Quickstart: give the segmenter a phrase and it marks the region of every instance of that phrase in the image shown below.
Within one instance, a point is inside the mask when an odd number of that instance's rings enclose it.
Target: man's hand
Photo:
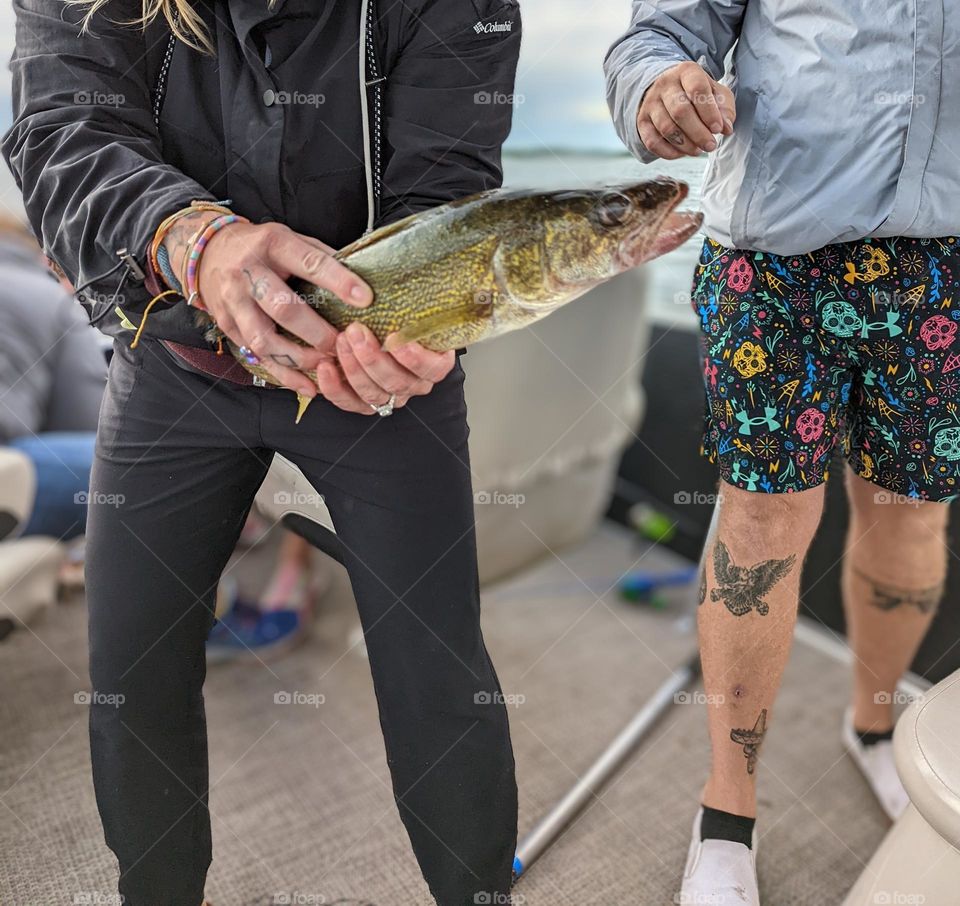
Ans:
[[[697,63],[685,62],[666,70],[652,84],[645,93],[638,112],[637,129],[645,148],[661,158],[670,160],[712,151],[718,146],[713,135],[731,135],[736,115],[734,96],[729,88],[714,80]]]

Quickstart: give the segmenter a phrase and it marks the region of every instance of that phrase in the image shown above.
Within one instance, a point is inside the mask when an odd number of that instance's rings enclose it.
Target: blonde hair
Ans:
[[[145,28],[161,16],[165,19],[174,35],[187,45],[201,52],[213,54],[214,48],[203,20],[194,8],[190,0],[142,0],[142,12],[140,16],[119,24],[130,25],[138,25]],[[103,12],[111,0],[63,0],[67,5],[87,7],[83,22],[83,30],[88,31],[94,15]],[[269,0],[271,7],[276,0]]]

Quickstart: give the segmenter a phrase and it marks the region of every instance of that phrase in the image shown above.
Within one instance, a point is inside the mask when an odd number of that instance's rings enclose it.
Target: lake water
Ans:
[[[687,158],[675,161],[660,161],[650,165],[641,164],[629,155],[550,152],[535,154],[504,154],[504,184],[512,188],[582,188],[604,183],[654,178],[663,175],[688,182],[691,192],[683,207],[693,210],[698,209],[702,176],[707,158]],[[643,266],[648,280],[648,303],[651,316],[657,322],[694,328],[697,321],[690,307],[689,298],[693,271],[704,236],[698,233],[676,250]]]

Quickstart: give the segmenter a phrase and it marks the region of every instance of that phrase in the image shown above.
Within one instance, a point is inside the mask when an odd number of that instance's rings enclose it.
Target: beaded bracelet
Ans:
[[[191,214],[203,211],[212,211],[221,214],[229,214],[233,212],[222,203],[199,200],[194,200],[186,207],[178,210],[164,219],[157,228],[149,248],[149,259],[155,273],[163,277],[170,287],[179,291],[181,287],[173,285],[170,281],[172,270],[169,266],[169,255],[162,243],[175,223],[182,218]]]
[[[192,241],[189,253],[185,258],[185,273],[182,282],[183,288],[186,292],[187,304],[205,311],[197,289],[197,278],[200,258],[213,235],[226,226],[238,222],[249,223],[249,219],[233,213],[229,213],[216,218],[205,226],[197,237]]]

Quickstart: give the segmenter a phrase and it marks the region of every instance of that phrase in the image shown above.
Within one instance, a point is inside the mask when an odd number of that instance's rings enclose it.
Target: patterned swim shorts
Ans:
[[[781,493],[809,489],[825,482],[834,448],[839,442],[854,472],[896,494],[945,502],[960,493],[960,241],[956,236],[939,239],[874,239],[830,245],[808,254],[787,256],[729,249],[707,239],[695,273],[692,300],[700,319],[707,409],[703,449],[725,482],[750,491]]]

